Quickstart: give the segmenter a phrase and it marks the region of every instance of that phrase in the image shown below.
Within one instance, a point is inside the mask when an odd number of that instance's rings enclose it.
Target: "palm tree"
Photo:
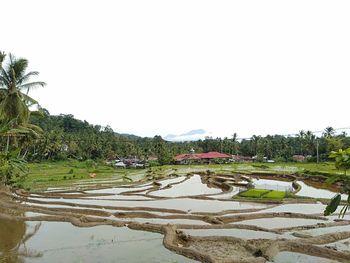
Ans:
[[[323,133],[323,136],[327,138],[333,137],[335,135],[335,131],[333,127],[326,127]]]
[[[6,54],[4,52],[0,51],[0,71],[2,68],[2,63],[4,60],[6,56]]]
[[[305,150],[308,155],[314,155],[316,150],[315,148],[316,144],[316,137],[311,131],[307,131],[305,134],[304,139],[305,146]]]
[[[233,133],[232,138],[233,148],[233,150],[232,154],[237,154],[237,133]]]
[[[39,86],[44,86],[47,84],[39,81],[35,82],[28,82],[32,76],[37,76],[40,72],[34,71],[27,73],[26,72],[28,65],[28,60],[21,58],[16,58],[11,54],[9,54],[9,63],[2,68],[2,63],[6,55],[0,51],[0,123],[8,125],[11,124],[11,128],[16,128],[36,134],[40,129],[39,127],[29,124],[30,113],[34,114],[35,113],[30,111],[30,106],[37,105],[40,110],[39,102],[28,96],[29,90],[30,90]],[[10,137],[11,136],[17,135],[7,133],[7,144],[6,151],[7,153]]]
[[[32,71],[26,74],[26,70],[28,66],[28,61],[23,58],[16,59],[12,54],[9,54],[9,63],[3,68],[1,68],[0,77],[0,121],[8,122],[16,118],[16,124],[28,124],[30,112],[29,107],[34,105],[38,105],[37,101],[28,96],[28,91],[39,86],[44,86],[47,84],[39,81],[35,82],[28,82],[31,77],[40,74],[36,71]],[[3,53],[1,53],[0,62],[3,57]],[[26,94],[23,92],[26,91]]]

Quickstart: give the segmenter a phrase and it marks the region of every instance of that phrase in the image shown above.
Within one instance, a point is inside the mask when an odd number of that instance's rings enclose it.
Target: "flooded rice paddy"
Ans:
[[[103,181],[100,185],[96,179],[93,183],[87,181],[70,188],[52,188],[42,192],[28,192],[21,190],[0,189],[0,262],[141,262],[231,262],[246,263],[275,262],[279,263],[296,262],[345,262],[350,260],[350,219],[349,215],[340,221],[336,216],[324,217],[322,213],[326,205],[313,199],[295,199],[283,201],[249,200],[231,198],[251,184],[258,188],[285,191],[294,191],[292,180],[249,177],[237,174],[227,175],[214,175],[204,173],[200,175],[174,176],[154,181],[140,181],[131,183]],[[302,181],[297,181],[301,188],[297,195],[318,198],[331,198],[334,192],[308,185]],[[325,195],[329,191],[332,195]]]

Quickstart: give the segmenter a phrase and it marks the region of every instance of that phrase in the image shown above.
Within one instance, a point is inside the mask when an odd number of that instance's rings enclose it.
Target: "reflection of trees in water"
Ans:
[[[33,236],[34,236],[39,229],[42,224],[37,224],[31,232],[27,233],[27,227],[25,222],[20,220],[4,219],[0,218],[0,262],[13,263],[20,263],[24,262],[24,257],[38,257],[42,254],[30,250],[26,248],[25,243],[27,241]]]

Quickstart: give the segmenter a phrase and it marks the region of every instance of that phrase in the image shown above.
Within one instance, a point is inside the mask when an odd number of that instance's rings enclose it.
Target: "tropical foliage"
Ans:
[[[38,138],[42,131],[41,128],[30,123],[30,116],[41,114],[40,107],[37,101],[30,97],[28,94],[30,90],[39,86],[45,86],[46,84],[40,81],[30,82],[31,77],[36,76],[40,73],[36,71],[27,72],[28,62],[25,58],[17,58],[11,54],[8,55],[8,61],[4,64],[6,56],[5,52],[0,52],[0,135],[3,150],[0,156],[0,174],[1,178],[0,182],[7,185],[22,176],[25,172],[26,168],[24,159],[26,152],[22,156],[22,147],[29,143],[33,138]],[[15,151],[16,155],[12,156]]]
[[[350,206],[350,180],[349,176],[346,175],[346,171],[350,168],[350,147],[345,150],[340,149],[337,151],[332,151],[330,155],[330,158],[334,158],[335,160],[335,164],[336,168],[344,171],[344,174],[340,175],[335,175],[330,178],[329,178],[328,182],[329,184],[334,183],[338,181],[342,181],[343,185],[343,192],[347,194],[348,195],[347,202],[343,207],[340,212],[339,216],[345,217],[344,216]],[[335,212],[339,205],[341,200],[341,195],[337,193],[331,201],[327,206],[324,212],[325,215],[329,215]]]
[[[44,109],[43,116],[31,116],[30,122],[44,131],[39,138],[25,136],[26,140],[22,147],[22,156],[25,152],[28,160],[65,160],[69,158],[78,160],[97,159],[105,160],[126,157],[136,157],[140,159],[157,158],[159,164],[165,164],[173,162],[173,157],[178,154],[188,153],[193,149],[197,152],[221,151],[228,154],[237,154],[245,156],[252,156],[265,157],[279,161],[293,161],[293,155],[300,155],[307,156],[307,161],[316,161],[318,143],[320,161],[329,160],[329,150],[337,150],[339,145],[343,147],[350,147],[350,139],[345,134],[317,137],[310,132],[302,132],[297,136],[269,135],[265,137],[253,136],[249,139],[239,140],[235,138],[214,138],[208,137],[203,140],[191,142],[171,142],[164,140],[160,135],[152,138],[144,138],[132,135],[115,133],[112,128],[89,124],[88,122],[75,119],[72,115],[62,115],[54,116]],[[0,146],[5,147],[7,142],[4,140]],[[337,141],[336,146],[332,141]]]
[[[335,165],[337,169],[345,170],[344,171],[345,176],[348,169],[350,169],[350,148],[348,148],[345,150],[340,149],[337,151],[332,151],[330,155],[330,158],[334,158],[335,160]]]

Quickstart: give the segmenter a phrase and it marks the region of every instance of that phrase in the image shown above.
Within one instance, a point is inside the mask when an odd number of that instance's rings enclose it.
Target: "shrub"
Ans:
[[[149,167],[159,166],[161,164],[157,161],[149,161],[148,163]]]
[[[0,154],[0,185],[3,184],[8,185],[17,183],[18,184],[22,182],[25,178],[25,177],[28,173],[28,169],[26,161],[23,159],[14,157],[9,154]]]

